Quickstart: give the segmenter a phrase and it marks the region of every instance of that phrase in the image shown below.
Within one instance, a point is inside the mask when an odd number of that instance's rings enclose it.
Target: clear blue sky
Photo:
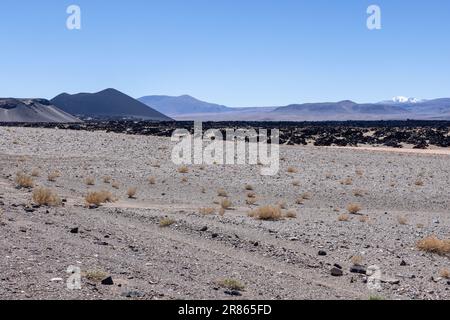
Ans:
[[[360,102],[378,101],[401,95],[423,98],[450,97],[450,1],[446,0],[223,0],[41,0],[0,0],[0,96],[51,98],[62,92],[93,92],[109,87],[114,87],[134,97],[153,94],[181,95],[189,94],[204,100],[236,107],[282,105],[294,103],[343,100],[350,99]],[[66,8],[71,4],[78,4],[82,10],[82,31],[70,31],[66,29]],[[369,31],[366,27],[366,9],[371,4],[378,4],[382,10],[382,31]]]

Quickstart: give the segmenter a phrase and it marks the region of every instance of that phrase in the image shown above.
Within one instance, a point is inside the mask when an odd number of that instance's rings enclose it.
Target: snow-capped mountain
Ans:
[[[392,98],[392,102],[397,103],[418,103],[422,101],[420,100],[415,98],[411,98],[402,96],[399,96]]]

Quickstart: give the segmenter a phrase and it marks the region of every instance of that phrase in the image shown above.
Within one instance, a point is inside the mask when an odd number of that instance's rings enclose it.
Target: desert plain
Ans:
[[[180,167],[171,162],[172,143],[169,138],[112,133],[0,126],[0,299],[358,299],[450,299],[450,195],[450,153],[444,149],[433,151],[355,148],[300,146],[281,146],[279,175],[261,176],[259,167],[248,165],[213,165]],[[72,290],[67,287],[70,266],[81,269],[81,289]],[[50,192],[51,203],[41,203],[38,192]],[[108,195],[96,205],[96,195]],[[369,274],[377,269],[378,275]]]

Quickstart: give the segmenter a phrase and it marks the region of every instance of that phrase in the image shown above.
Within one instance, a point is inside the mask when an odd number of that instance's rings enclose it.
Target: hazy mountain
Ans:
[[[1,99],[0,97],[0,122],[11,122],[34,123],[42,122],[51,123],[66,123],[81,122],[79,119],[59,109],[49,101],[44,99],[21,99],[9,98]]]
[[[138,100],[160,112],[173,117],[182,115],[193,114],[219,113],[232,111],[233,109],[225,106],[201,101],[195,98],[188,95],[184,95],[176,97],[172,96],[166,96],[154,95],[152,96],[145,96],[138,99]]]
[[[170,121],[172,119],[125,94],[113,89],[107,89],[97,93],[81,93],[72,95],[64,93],[52,99],[52,103],[61,109],[71,114],[82,116],[94,117],[117,118],[133,118],[146,120],[165,121]]]

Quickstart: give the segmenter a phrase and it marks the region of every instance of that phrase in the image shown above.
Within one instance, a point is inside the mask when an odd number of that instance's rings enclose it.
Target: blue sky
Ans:
[[[112,86],[134,97],[153,94],[181,95],[189,94],[201,99],[235,107],[283,105],[297,103],[350,99],[360,102],[378,101],[401,95],[423,98],[450,97],[450,0],[308,0],[70,0],[1,0],[0,5],[0,96],[51,98],[59,93],[95,92]],[[82,12],[82,31],[69,31],[66,27],[66,8],[72,4],[80,5]],[[366,8],[372,4],[380,5],[382,12],[382,30],[372,32],[366,28]]]

